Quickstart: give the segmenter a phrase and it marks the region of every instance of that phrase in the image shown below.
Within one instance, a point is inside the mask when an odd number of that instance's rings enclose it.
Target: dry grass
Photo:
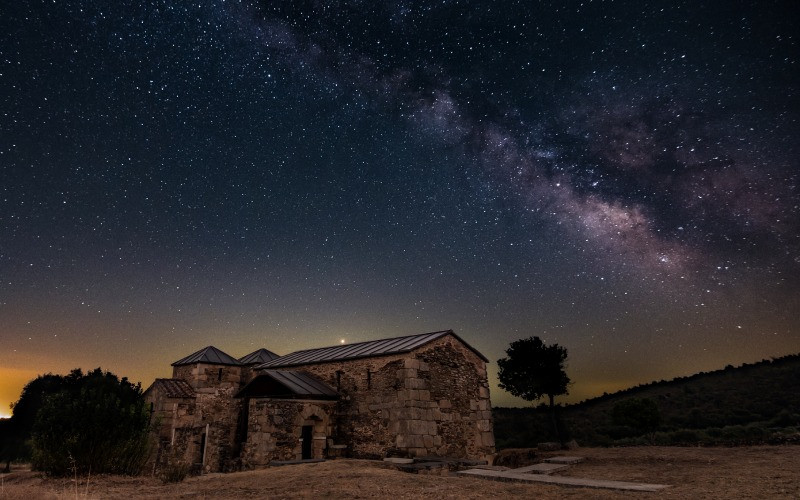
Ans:
[[[654,494],[553,486],[549,485],[496,482],[470,478],[403,473],[375,461],[340,460],[229,474],[212,474],[190,478],[180,484],[164,484],[156,478],[107,476],[91,477],[87,495],[85,478],[78,478],[77,497],[92,498],[368,498],[414,499],[426,497],[464,499],[493,498],[619,498],[648,496],[655,498],[800,498],[800,447],[794,446],[732,448],[676,448],[654,447],[604,449],[585,448],[574,453],[588,458],[585,462],[571,468],[566,474],[577,477],[624,480],[671,484],[670,489]],[[4,477],[0,499],[64,499],[76,497],[75,482],[69,479],[47,479],[29,470],[19,469]]]

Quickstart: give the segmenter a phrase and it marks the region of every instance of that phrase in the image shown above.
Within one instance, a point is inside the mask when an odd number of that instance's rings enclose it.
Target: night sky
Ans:
[[[101,367],[148,385],[154,377],[171,375],[169,363],[211,343],[237,358],[262,346],[281,354],[300,349],[452,328],[494,362],[514,339],[535,335],[568,348],[571,402],[637,384],[800,351],[800,118],[797,11],[791,1],[462,1],[367,0],[295,2],[243,1],[29,1],[0,4],[0,415],[35,374]],[[496,363],[490,369],[494,405],[520,404],[496,387]]]

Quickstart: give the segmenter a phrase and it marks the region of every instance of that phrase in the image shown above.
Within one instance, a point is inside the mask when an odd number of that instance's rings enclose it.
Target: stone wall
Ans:
[[[244,386],[248,383],[258,374],[254,369],[256,365],[250,364],[252,365],[243,365],[241,368],[241,380],[240,384],[242,388]]]
[[[202,391],[206,389],[216,390],[219,389],[231,389],[238,390],[241,384],[242,376],[242,367],[238,366],[206,364],[202,363],[197,364],[176,366],[173,367],[173,378],[179,378],[185,380],[197,391]]]
[[[452,336],[446,336],[407,354],[305,365],[291,368],[313,374],[338,390],[341,396],[334,409],[332,438],[334,444],[347,444],[349,456],[361,458],[379,458],[387,456],[409,456],[442,455],[458,457],[485,458],[494,453],[494,437],[485,364],[477,355]]]
[[[232,396],[239,390],[240,367],[200,364],[173,367],[173,377],[186,379],[195,389],[197,396],[193,399],[166,398],[154,391],[147,398],[153,402],[154,414],[160,424],[154,438],[158,444],[153,460],[154,467],[162,466],[168,460],[184,462],[195,468],[213,472],[233,470],[238,468],[239,445],[236,440],[242,402]],[[203,461],[203,447],[206,455]]]
[[[172,438],[172,432],[173,412],[177,404],[188,401],[180,398],[168,398],[159,388],[155,388],[146,392],[144,396],[146,404],[150,407],[151,411],[150,416],[151,431],[150,440],[150,447],[151,451],[145,466],[145,470],[150,470],[154,471],[160,466],[164,464],[167,458],[166,455],[169,451],[170,447],[169,445]]]
[[[159,456],[196,466],[201,459],[205,435],[205,457],[203,470],[213,472],[265,466],[271,461],[300,459],[302,455],[301,431],[304,424],[313,426],[312,457],[317,458],[342,454],[359,458],[436,455],[470,458],[487,458],[494,453],[494,439],[485,362],[455,337],[447,335],[409,353],[394,355],[305,365],[286,369],[305,371],[321,379],[337,390],[341,396],[338,401],[309,401],[293,399],[255,399],[244,401],[232,397],[253,376],[249,367],[200,364],[173,367],[173,377],[187,380],[196,390],[196,399],[171,400],[153,395],[154,406],[163,420],[158,436],[161,444]],[[247,411],[242,414],[243,404],[247,404]]]
[[[274,460],[294,460],[302,458],[302,426],[307,425],[313,426],[312,458],[324,458],[326,454],[327,439],[332,433],[330,417],[336,403],[332,401],[314,401],[267,399],[257,398],[249,401],[247,437],[242,449],[241,460],[242,468],[256,468],[265,466]]]

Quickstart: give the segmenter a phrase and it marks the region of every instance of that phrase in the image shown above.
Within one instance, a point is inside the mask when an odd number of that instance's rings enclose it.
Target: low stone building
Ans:
[[[237,360],[211,345],[173,363],[173,378],[156,380],[144,393],[157,424],[158,451],[153,458],[154,468],[173,460],[194,465],[206,471],[221,471],[263,467],[274,461],[326,458],[340,456],[360,458],[407,457],[434,455],[464,458],[487,458],[494,453],[494,440],[486,368],[487,359],[450,330],[431,333],[299,351],[281,357],[262,348]]]

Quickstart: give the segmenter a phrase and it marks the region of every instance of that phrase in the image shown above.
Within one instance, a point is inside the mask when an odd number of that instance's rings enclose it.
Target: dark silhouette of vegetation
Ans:
[[[718,445],[800,442],[800,353],[733,368],[730,364],[724,369],[645,384],[612,394],[608,394],[561,408],[560,415],[579,444],[599,446],[645,444],[674,445],[695,444]],[[493,413],[498,448],[522,448],[534,446],[539,442],[556,439],[557,435],[552,428],[548,408],[494,408]],[[649,399],[655,403],[661,418],[657,431],[642,432],[634,426],[622,425],[614,420],[614,409],[619,403],[633,399]]]
[[[653,400],[648,398],[629,398],[621,401],[615,404],[612,411],[612,420],[615,425],[625,428],[630,429],[630,435],[633,436],[647,435],[652,442],[659,427],[661,422],[661,417],[657,403]]]
[[[567,349],[556,344],[547,345],[537,336],[512,342],[506,351],[507,357],[498,360],[500,388],[505,389],[513,395],[529,401],[535,401],[545,396],[549,399],[553,428],[560,442],[564,442],[565,434],[564,429],[559,425],[555,410],[554,396],[567,394],[570,380],[565,371],[565,364],[567,357]]]
[[[28,445],[30,452],[16,448],[12,451],[15,459],[30,458],[34,467],[51,475],[63,475],[77,473],[138,473],[146,458],[149,426],[149,412],[145,406],[140,386],[98,368],[84,375],[78,368],[66,376],[48,375],[41,376],[27,384],[19,400],[14,406],[9,425],[15,438],[2,441],[12,443],[12,448],[20,443]]]
[[[18,401],[12,405],[12,415],[10,419],[4,420],[0,426],[0,459],[6,462],[5,471],[10,470],[10,462],[15,461],[31,461],[31,455],[30,439],[36,416],[46,397],[59,391],[67,384],[70,378],[58,375],[48,374],[42,375],[31,381],[25,386]]]
[[[18,453],[15,448],[15,433],[13,429],[11,419],[5,418],[0,420],[0,461],[5,462],[5,465],[2,470],[2,473],[9,473],[11,462],[17,459]]]

